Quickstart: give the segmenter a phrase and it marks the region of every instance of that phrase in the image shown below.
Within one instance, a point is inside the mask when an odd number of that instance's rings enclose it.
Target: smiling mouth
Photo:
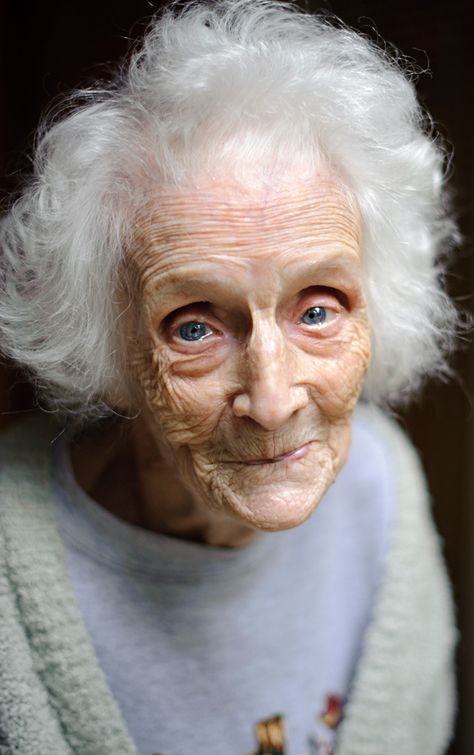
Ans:
[[[256,465],[273,464],[284,461],[295,460],[303,458],[311,445],[312,441],[307,442],[294,450],[270,458],[250,459],[244,460],[238,463],[250,465]]]

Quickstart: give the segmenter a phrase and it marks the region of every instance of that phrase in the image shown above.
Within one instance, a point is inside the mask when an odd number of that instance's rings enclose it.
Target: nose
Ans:
[[[235,415],[241,417],[247,416],[269,431],[274,431],[281,427],[296,412],[308,404],[308,393],[305,386],[297,382],[295,357],[290,354],[285,342],[284,335],[275,323],[274,327],[262,325],[254,329],[244,356],[243,372],[244,388],[233,400],[233,410]]]

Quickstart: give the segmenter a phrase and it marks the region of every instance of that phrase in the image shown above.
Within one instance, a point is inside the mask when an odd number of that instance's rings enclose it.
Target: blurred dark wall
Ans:
[[[17,188],[19,169],[29,169],[27,155],[39,115],[53,97],[85,82],[89,83],[106,72],[108,65],[126,53],[129,40],[139,36],[147,19],[161,4],[138,0],[104,0],[97,2],[66,3],[55,0],[39,3],[9,1],[0,6],[0,190],[3,196]],[[471,292],[474,276],[471,248],[473,235],[473,143],[472,130],[474,93],[470,15],[471,4],[464,0],[424,2],[361,0],[332,0],[326,4],[311,2],[305,4],[311,9],[323,7],[332,11],[349,24],[374,36],[374,25],[382,38],[394,44],[430,72],[419,79],[418,88],[421,99],[439,125],[443,136],[453,144],[455,153],[453,180],[454,200],[465,242],[455,260],[449,282],[451,292],[464,307],[472,308]],[[455,365],[460,378],[449,385],[430,385],[421,403],[407,411],[402,418],[422,456],[433,495],[434,514],[445,545],[445,551],[458,605],[462,636],[459,657],[461,696],[461,708],[456,739],[450,755],[468,755],[474,751],[474,722],[468,714],[474,703],[474,654],[471,647],[474,636],[474,615],[469,596],[474,590],[474,559],[470,554],[474,540],[474,521],[470,505],[474,489],[474,473],[470,460],[474,447],[474,438],[470,396],[474,372],[472,352],[467,346],[458,354]],[[0,372],[0,409],[15,411],[31,406],[31,394],[21,375],[8,368]],[[13,415],[3,414],[3,422]]]

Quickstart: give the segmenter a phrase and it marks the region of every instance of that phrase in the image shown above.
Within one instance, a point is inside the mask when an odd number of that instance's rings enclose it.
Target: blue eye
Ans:
[[[301,319],[302,322],[309,325],[313,325],[320,326],[324,324],[327,318],[327,308],[319,306],[315,306],[310,308],[305,311]]]
[[[182,339],[188,341],[197,341],[201,340],[204,336],[209,335],[211,332],[205,324],[201,322],[195,321],[190,321],[183,324],[179,327],[179,334]]]

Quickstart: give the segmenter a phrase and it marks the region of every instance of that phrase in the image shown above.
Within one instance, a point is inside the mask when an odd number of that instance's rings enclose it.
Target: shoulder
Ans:
[[[354,426],[353,446],[348,464],[349,471],[360,480],[367,482],[389,497],[391,510],[390,533],[385,570],[385,586],[380,590],[379,603],[385,591],[389,594],[397,579],[402,575],[408,580],[416,575],[416,586],[407,584],[405,590],[396,595],[398,599],[404,598],[405,603],[415,609],[416,603],[412,598],[417,592],[421,595],[448,593],[446,572],[442,555],[442,544],[431,515],[431,500],[425,476],[417,451],[397,422],[377,408],[361,405],[357,411]]]
[[[454,707],[453,650],[457,637],[451,591],[442,553],[442,545],[431,516],[429,495],[418,455],[410,442],[395,421],[376,409],[359,407],[355,421],[352,463],[357,473],[357,440],[363,449],[370,449],[377,461],[372,474],[390,488],[393,508],[387,552],[382,577],[374,603],[371,619],[347,708],[347,714],[340,733],[338,755],[362,752],[366,755],[377,755],[382,741],[386,753],[441,755],[449,739]],[[367,730],[373,731],[373,742],[367,742]]]
[[[51,445],[60,432],[54,420],[47,413],[29,416],[4,428],[0,433],[0,520],[7,529],[14,524],[19,527],[26,526],[33,527],[33,523],[43,516],[43,512],[51,510]]]
[[[16,468],[24,466],[31,467],[49,455],[50,445],[61,431],[54,417],[44,413],[29,415],[2,428],[0,432],[0,472],[5,471],[6,467],[12,465]]]
[[[432,546],[437,553],[440,549],[440,545],[431,514],[431,500],[423,468],[417,451],[396,420],[374,406],[360,405],[356,411],[350,463],[360,476],[364,474],[377,480],[379,485],[388,489],[392,501],[393,511],[391,552],[393,556],[408,535],[410,542],[420,545],[428,540],[433,541]]]

